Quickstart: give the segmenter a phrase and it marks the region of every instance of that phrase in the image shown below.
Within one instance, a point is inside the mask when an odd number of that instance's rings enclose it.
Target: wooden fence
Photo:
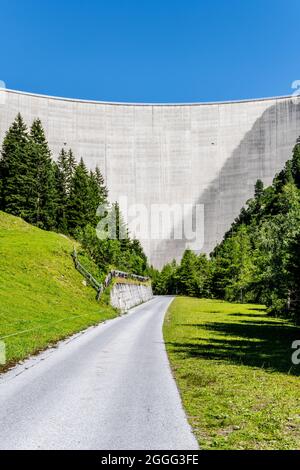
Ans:
[[[117,278],[130,279],[140,282],[147,282],[151,278],[142,276],[117,270],[113,270],[108,273],[103,283],[104,284],[99,283],[86,269],[80,262],[78,258],[76,249],[74,248],[72,255],[74,261],[75,267],[85,278],[88,284],[92,286],[97,292],[96,299],[99,300],[104,290],[110,285],[113,280]]]

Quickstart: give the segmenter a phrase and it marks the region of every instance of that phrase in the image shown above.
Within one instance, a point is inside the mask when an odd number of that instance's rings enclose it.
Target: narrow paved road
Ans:
[[[171,373],[163,341],[162,330],[163,319],[171,297],[157,297],[149,302],[134,309],[126,315],[107,322],[73,338],[56,348],[27,361],[0,377],[0,449],[140,449],[145,450],[156,449],[177,450],[198,448],[183,411],[178,391]]]

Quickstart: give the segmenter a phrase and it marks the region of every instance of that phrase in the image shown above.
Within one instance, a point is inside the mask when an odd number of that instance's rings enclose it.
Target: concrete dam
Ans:
[[[180,104],[137,104],[88,101],[45,96],[3,89],[0,93],[0,141],[19,111],[28,125],[36,118],[41,118],[55,160],[62,146],[71,147],[77,158],[82,157],[91,170],[98,164],[108,186],[110,201],[116,201],[125,196],[129,205],[140,205],[150,211],[152,207],[187,207],[190,214],[183,210],[179,218],[173,217],[166,236],[144,237],[141,241],[152,265],[159,267],[174,258],[179,260],[185,248],[190,246],[197,251],[209,253],[222,238],[246,201],[253,196],[254,183],[260,178],[268,185],[290,156],[293,147],[300,134],[300,99],[295,97],[285,97],[227,102]],[[180,217],[202,225],[202,234],[198,242],[191,244],[189,238],[173,236],[181,222]],[[195,218],[193,207],[201,207],[201,222]]]

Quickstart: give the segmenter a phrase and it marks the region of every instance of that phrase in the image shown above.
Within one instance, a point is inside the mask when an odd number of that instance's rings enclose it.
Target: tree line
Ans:
[[[138,240],[131,239],[128,232],[125,239],[107,239],[101,240],[97,237],[95,229],[101,217],[97,215],[97,208],[101,205],[107,206],[107,211],[114,215],[118,232],[127,230],[117,203],[109,205],[108,200],[108,191],[105,185],[104,179],[98,166],[93,172],[88,170],[82,158],[77,162],[71,149],[62,148],[57,160],[53,160],[41,121],[36,118],[29,129],[19,113],[7,132],[3,141],[0,162],[0,210],[22,218],[28,222],[42,229],[56,231],[72,237],[81,242],[86,254],[94,259],[98,265],[102,275],[112,268],[134,272],[141,275],[147,274],[147,259]]]
[[[265,188],[261,180],[257,181],[254,190],[254,197],[247,202],[223,239],[208,257],[202,254],[197,255],[188,249],[184,254],[178,266],[175,261],[166,265],[161,272],[154,272],[155,293],[166,294],[181,294],[199,297],[210,297],[231,301],[261,303],[266,305],[270,314],[287,317],[300,323],[300,139],[298,139],[291,157],[280,172],[275,175],[272,185]]]

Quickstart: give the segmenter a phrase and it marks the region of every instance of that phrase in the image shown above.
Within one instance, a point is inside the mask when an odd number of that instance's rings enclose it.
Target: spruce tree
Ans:
[[[99,217],[97,219],[96,211],[97,213],[97,209],[101,202],[99,196],[98,186],[96,181],[95,174],[91,171],[89,175],[89,213],[90,222],[92,226],[96,226],[98,221]]]
[[[67,210],[67,217],[69,230],[72,235],[75,235],[77,230],[85,227],[90,222],[89,218],[91,213],[90,208],[90,180],[88,171],[82,159],[81,159],[79,164],[76,168],[72,179]]]
[[[260,199],[263,194],[264,186],[263,181],[259,179],[256,181],[255,188],[255,197],[256,199]]]
[[[294,183],[293,167],[292,162],[291,160],[288,160],[285,165],[286,183],[286,184],[290,183]]]
[[[300,138],[297,139],[297,143],[295,146],[293,150],[292,163],[292,171],[294,180],[296,185],[297,185],[298,189],[300,189]]]
[[[107,202],[108,194],[108,190],[105,184],[104,179],[100,170],[98,166],[96,166],[94,174],[97,184],[98,187],[99,197],[101,203],[105,203]]]
[[[69,195],[71,190],[72,180],[72,179],[74,175],[77,164],[72,150],[70,148],[66,154],[66,166],[65,170],[66,184],[66,189],[67,195]]]
[[[33,123],[30,130],[30,135],[28,157],[28,161],[31,166],[30,176],[32,179],[32,184],[28,206],[27,220],[36,225],[42,228],[50,230],[55,228],[56,206],[57,201],[56,192],[56,186],[54,169],[51,157],[51,154],[40,119],[36,119]]]
[[[179,292],[184,295],[197,296],[198,292],[197,271],[197,256],[191,249],[186,249],[184,253],[182,258],[181,263],[178,269],[178,276],[179,280],[178,285]]]
[[[64,148],[60,152],[55,169],[56,180],[57,200],[56,223],[58,231],[64,233],[68,233],[67,214],[67,210],[69,194],[69,188],[71,183],[68,178],[68,172],[67,153]]]
[[[61,182],[63,190],[66,195],[67,192],[67,185],[66,181],[67,179],[66,175],[67,171],[67,153],[64,148],[62,148],[58,157],[57,164],[57,166],[61,176]]]
[[[90,199],[89,197],[90,205],[90,223],[95,226],[96,226],[99,221],[99,217],[96,215],[98,207],[101,205],[107,204],[107,198],[108,192],[106,187],[104,183],[104,180],[100,171],[98,167],[96,167],[95,172],[91,171],[89,176],[90,184]]]
[[[71,148],[67,152],[63,147],[57,161],[56,173],[57,199],[57,229],[61,232],[68,233],[68,224],[67,215],[72,182],[76,167],[76,161]]]
[[[120,207],[118,202],[116,202],[112,205],[112,209],[114,213],[114,217],[116,230],[116,239],[119,240],[120,244],[122,250],[125,251],[130,248],[130,244],[128,228],[121,212]]]
[[[262,181],[263,180],[258,179],[255,184],[254,197],[253,203],[252,206],[254,207],[251,207],[251,203],[249,200],[248,211],[248,215],[251,217],[255,216],[255,214],[259,213],[261,208],[261,204],[264,192],[264,185]],[[242,219],[240,219],[241,223]]]
[[[28,157],[28,144],[29,140],[27,128],[20,114],[18,114],[5,136],[2,147],[1,170],[1,206],[2,210],[17,216],[25,217],[27,212],[28,202],[28,197],[32,183],[31,172],[32,169],[29,164]]]

